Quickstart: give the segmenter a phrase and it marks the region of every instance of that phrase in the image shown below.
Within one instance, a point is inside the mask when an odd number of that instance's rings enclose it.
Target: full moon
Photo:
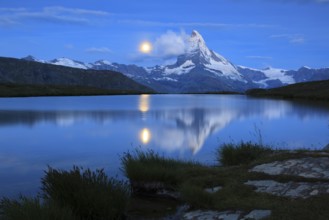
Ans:
[[[152,46],[150,42],[144,41],[146,42],[142,42],[140,45],[140,48],[139,48],[142,53],[150,53],[152,49]]]

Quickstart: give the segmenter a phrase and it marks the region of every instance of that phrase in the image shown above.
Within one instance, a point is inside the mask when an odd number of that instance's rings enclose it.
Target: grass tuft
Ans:
[[[224,166],[241,165],[245,165],[250,163],[259,158],[264,157],[264,156],[273,152],[273,150],[269,147],[260,144],[249,142],[240,142],[239,144],[235,144],[231,143],[225,144],[218,148],[216,155],[217,156],[217,160],[220,164]]]
[[[46,201],[50,201],[61,207],[68,207],[78,216],[82,219],[122,219],[125,212],[129,196],[129,188],[127,184],[121,181],[112,178],[108,178],[103,169],[92,171],[89,169],[84,170],[81,168],[74,166],[72,170],[69,171],[57,170],[50,167],[45,171],[45,175],[42,179],[42,186],[43,196]]]
[[[134,152],[127,152],[121,157],[122,169],[126,176],[132,181],[156,182],[160,182],[168,184],[172,186],[177,185],[180,181],[182,176],[186,170],[195,168],[202,167],[202,165],[196,162],[184,161],[180,161],[175,159],[167,158],[156,153],[152,150],[143,151],[137,148]]]

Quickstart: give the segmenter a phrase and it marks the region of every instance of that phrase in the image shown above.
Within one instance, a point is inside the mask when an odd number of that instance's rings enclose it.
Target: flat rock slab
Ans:
[[[226,211],[222,212],[214,211],[209,211],[195,210],[197,211],[192,211],[184,214],[183,219],[186,220],[238,220],[241,214],[239,211],[234,212]]]
[[[308,158],[292,159],[281,161],[277,161],[270,163],[262,164],[254,167],[249,171],[254,172],[262,172],[271,175],[286,175],[299,176],[307,178],[318,178],[329,179],[329,157],[306,157]]]
[[[207,210],[209,211],[199,210],[195,210],[197,211],[193,211],[185,213],[183,217],[184,220],[248,220],[260,220],[268,217],[272,214],[270,210],[254,210],[249,213],[245,215],[244,215],[242,211],[222,211],[224,212],[215,211]]]
[[[271,210],[254,210],[252,211],[248,214],[244,216],[241,220],[259,220],[269,217],[271,214]]]
[[[322,194],[328,194],[329,192],[329,183],[323,183],[319,182],[315,183],[299,182],[293,182],[281,183],[276,181],[270,180],[259,180],[255,181],[248,181],[244,184],[256,187],[256,192],[268,193],[273,195],[294,198],[306,198]]]
[[[205,190],[205,191],[212,194],[217,192],[223,188],[224,187],[218,186],[210,188],[203,189]]]

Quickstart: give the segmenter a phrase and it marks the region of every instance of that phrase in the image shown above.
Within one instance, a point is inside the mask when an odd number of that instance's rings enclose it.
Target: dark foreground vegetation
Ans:
[[[0,203],[0,219],[9,220],[43,220],[47,219],[52,220],[77,219],[92,220],[123,219],[128,202],[130,190],[127,184],[112,178],[108,178],[103,170],[92,171],[88,169],[83,171],[83,168],[75,167],[69,171],[57,170],[49,167],[42,180],[41,196],[36,198],[28,198],[21,196],[19,200],[11,200],[4,197]]]
[[[244,184],[247,180],[256,180],[269,179],[281,182],[297,181],[310,182],[318,182],[315,178],[309,179],[301,177],[281,175],[273,176],[263,173],[247,172],[251,167],[262,163],[308,156],[312,153],[313,157],[321,157],[323,152],[302,150],[296,151],[274,150],[266,146],[249,142],[243,142],[235,144],[225,144],[219,148],[216,154],[217,166],[208,166],[195,162],[166,158],[152,151],[146,151],[138,150],[126,153],[121,157],[122,169],[129,180],[130,184],[107,177],[103,170],[91,171],[76,167],[69,171],[57,170],[49,167],[42,179],[42,184],[40,196],[36,198],[30,198],[22,197],[18,200],[2,199],[0,203],[0,219],[36,219],[146,219],[155,219],[175,213],[177,206],[188,204],[189,209],[224,210],[239,210],[246,212],[256,209],[272,210],[272,215],[267,219],[329,219],[329,212],[327,208],[329,201],[329,195],[321,195],[306,199],[294,199],[255,192],[252,187]],[[221,190],[210,193],[206,189],[212,189],[221,186]]]
[[[318,81],[294,84],[282,87],[270,89],[256,89],[248,90],[245,94],[252,96],[261,96],[272,97],[292,99],[300,99],[321,100],[325,100],[329,101],[329,80],[325,80],[323,81]]]

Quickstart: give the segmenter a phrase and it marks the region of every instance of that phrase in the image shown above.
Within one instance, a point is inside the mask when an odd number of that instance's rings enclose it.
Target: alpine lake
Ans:
[[[224,143],[237,143],[241,141],[261,142],[274,148],[285,149],[321,149],[327,146],[329,142],[329,103],[325,102],[296,101],[260,98],[253,98],[242,95],[123,95],[119,96],[45,97],[15,98],[0,98],[0,197],[4,196],[12,198],[18,197],[20,193],[24,195],[36,195],[40,187],[40,180],[48,166],[61,169],[70,169],[75,165],[93,169],[104,168],[109,175],[119,178],[125,178],[121,169],[120,158],[125,152],[132,151],[137,148],[144,149],[151,149],[167,157],[198,161],[210,165],[215,164],[215,150]]]

